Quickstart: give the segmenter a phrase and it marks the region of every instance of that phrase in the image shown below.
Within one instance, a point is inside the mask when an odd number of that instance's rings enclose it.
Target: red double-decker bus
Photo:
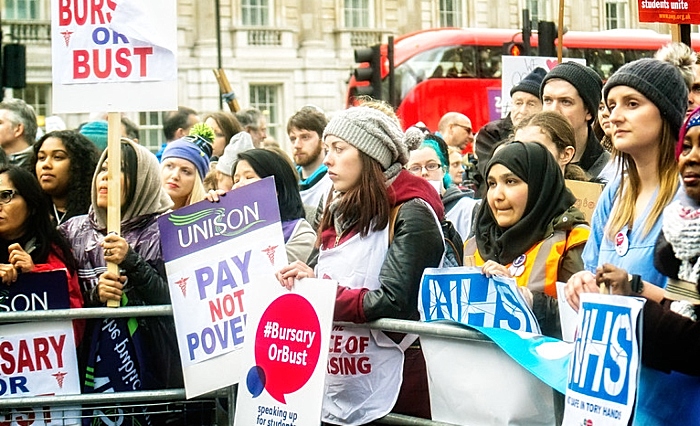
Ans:
[[[475,29],[441,28],[415,32],[396,38],[394,45],[395,81],[395,96],[398,104],[397,113],[406,127],[422,121],[434,132],[442,115],[450,111],[459,111],[470,117],[475,131],[487,122],[500,118],[501,76],[501,59],[504,42],[521,42],[522,38],[518,29]],[[583,58],[605,80],[623,64],[640,58],[653,56],[657,49],[671,41],[670,35],[663,35],[650,30],[627,30],[621,29],[597,32],[570,31],[563,36],[564,57]],[[387,46],[383,44],[381,48],[382,56],[383,98],[389,99]],[[354,77],[349,82],[347,105],[353,104],[352,90],[356,85]],[[700,35],[693,33],[693,48],[700,51]],[[536,53],[537,35],[533,34],[531,42]]]

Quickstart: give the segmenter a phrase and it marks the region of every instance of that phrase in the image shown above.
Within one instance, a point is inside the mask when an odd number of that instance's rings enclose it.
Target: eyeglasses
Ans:
[[[428,172],[432,172],[437,170],[441,168],[441,165],[438,163],[436,163],[432,162],[434,163],[429,163],[423,166],[423,165],[414,164],[407,168],[407,170],[413,174],[417,174],[415,175],[421,174],[422,170],[424,169]]]
[[[10,203],[16,194],[18,196],[18,192],[14,190],[9,189],[7,190],[0,191],[0,205],[4,205]]]
[[[471,126],[464,125],[456,123],[451,123],[454,125],[462,128],[466,131],[468,132],[472,132],[472,130]]]

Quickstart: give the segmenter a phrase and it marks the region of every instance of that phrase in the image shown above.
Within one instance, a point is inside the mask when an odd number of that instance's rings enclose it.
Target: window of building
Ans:
[[[344,0],[344,18],[345,27],[350,28],[370,28],[370,9],[369,0]]]
[[[461,27],[463,20],[463,4],[462,0],[439,0],[439,8],[440,26],[445,27]]]
[[[270,26],[270,16],[271,0],[242,0],[241,4],[242,10],[242,21],[243,25],[256,26]]]
[[[161,145],[164,140],[162,120],[162,113],[158,112],[140,112],[138,125],[139,127],[139,144],[146,147],[150,150],[155,153],[160,149]]]
[[[39,9],[39,0],[5,0],[5,7],[2,16],[4,19],[11,20],[25,20],[38,19]]]
[[[38,118],[50,115],[50,102],[51,84],[29,84],[23,89],[12,89],[12,96],[23,100],[34,108],[35,113]]]
[[[281,104],[279,95],[281,87],[280,85],[259,85],[250,85],[250,106],[257,108],[265,115],[267,122],[267,132],[268,136],[280,142],[280,106]]]
[[[605,6],[605,27],[607,30],[627,27],[627,3],[619,0],[615,0],[611,1],[606,1]]]
[[[532,28],[536,29],[538,21],[547,19],[544,15],[544,10],[542,6],[542,0],[527,0],[526,7],[529,11],[530,19],[532,24]]]

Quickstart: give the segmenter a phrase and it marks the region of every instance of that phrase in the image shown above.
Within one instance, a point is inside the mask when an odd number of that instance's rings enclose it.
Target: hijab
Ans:
[[[161,214],[172,208],[173,202],[162,187],[160,173],[160,168],[157,158],[148,149],[129,140],[122,138],[121,143],[130,146],[136,154],[136,180],[130,184],[134,186],[132,200],[122,210],[121,222],[125,223],[136,217],[152,214]],[[107,149],[101,154],[92,182],[92,207],[97,225],[101,229],[105,229],[107,225],[107,209],[97,207],[97,194],[95,190],[99,173],[107,158]],[[125,168],[133,166],[127,163],[122,158],[122,173],[129,174]],[[131,188],[126,188],[127,195]]]
[[[501,164],[525,182],[528,186],[527,204],[522,217],[517,223],[508,228],[502,228],[498,225],[488,204],[484,202],[478,214],[475,234],[478,250],[483,260],[492,260],[504,265],[511,263],[516,257],[526,252],[536,244],[548,237],[558,219],[569,210],[577,200],[566,187],[560,168],[555,159],[545,147],[537,143],[512,142],[496,152],[488,164],[486,170],[486,177],[495,164]]]

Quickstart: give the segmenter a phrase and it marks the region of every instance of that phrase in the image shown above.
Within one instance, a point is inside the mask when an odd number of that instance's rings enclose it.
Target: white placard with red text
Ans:
[[[79,376],[72,322],[67,320],[58,322],[25,323],[0,326],[0,398],[63,395],[80,394]],[[79,424],[79,413],[48,408],[43,410],[35,408],[20,408],[5,412],[0,412],[0,425],[42,425]]]
[[[246,343],[243,349],[243,363],[235,413],[235,425],[241,426],[256,425],[319,425],[328,357],[337,283],[331,280],[309,279],[298,281],[292,291],[284,289],[273,275],[256,279],[256,287],[251,289],[246,295],[249,310],[246,328]]]
[[[51,34],[52,48],[53,98],[53,112],[72,113],[102,111],[109,112],[173,110],[177,108],[177,12],[175,0],[117,0],[95,1],[53,0]]]

